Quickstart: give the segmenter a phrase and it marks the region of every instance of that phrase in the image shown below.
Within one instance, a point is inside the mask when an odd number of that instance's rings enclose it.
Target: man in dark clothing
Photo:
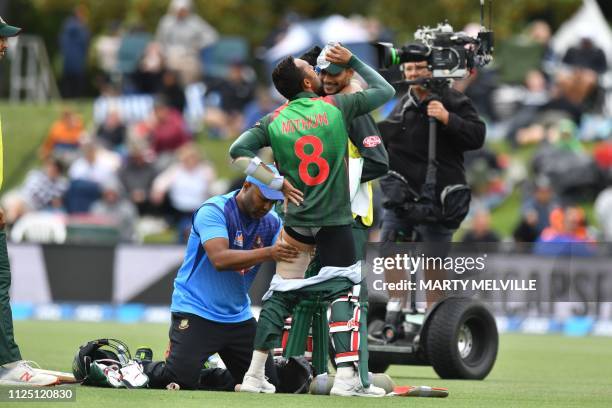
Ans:
[[[130,199],[137,206],[139,215],[155,213],[150,195],[152,185],[157,173],[154,164],[146,156],[145,148],[135,143],[128,148],[128,156],[119,171],[118,176]]]
[[[84,96],[86,84],[86,65],[90,36],[89,31],[85,24],[87,10],[81,5],[76,7],[73,14],[64,21],[60,34],[59,43],[62,55],[63,66],[62,81],[62,96],[66,98],[76,98]]]
[[[438,164],[436,194],[437,198],[446,185],[466,184],[463,152],[478,149],[483,145],[485,136],[485,124],[479,117],[471,101],[464,95],[452,89],[445,89],[439,100],[430,100],[430,90],[420,85],[415,85],[402,97],[387,119],[378,124],[389,155],[390,169],[401,174],[415,191],[420,191],[425,179],[428,157],[428,117],[434,117],[438,120],[437,155]],[[404,64],[404,75],[409,81],[432,75],[427,68],[427,61]]]
[[[469,98],[454,89],[446,88],[437,98],[432,98],[431,90],[423,85],[413,85],[399,101],[387,119],[379,123],[379,128],[389,155],[389,169],[402,175],[414,191],[420,192],[425,181],[428,161],[428,145],[429,117],[436,118],[438,123],[437,131],[436,158],[438,166],[435,193],[435,201],[440,205],[440,194],[445,187],[458,184],[466,184],[464,161],[464,152],[477,149],[483,145],[485,136],[485,126]],[[399,216],[393,210],[386,210],[383,216],[381,238],[381,242],[450,242],[454,231],[440,224],[414,224]],[[405,79],[410,81],[433,76],[426,61],[404,63],[402,68]],[[390,291],[389,306],[405,303],[406,291]],[[405,278],[405,271],[388,271],[386,278],[388,282],[396,282]],[[393,196],[393,191],[383,191],[387,196]]]
[[[607,63],[605,54],[602,49],[596,46],[593,41],[590,34],[583,34],[579,44],[569,48],[563,58],[562,62],[571,66],[589,69],[599,74],[605,73],[607,69]]]

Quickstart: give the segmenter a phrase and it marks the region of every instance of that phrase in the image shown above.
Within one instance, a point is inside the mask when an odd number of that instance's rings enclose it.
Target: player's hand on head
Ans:
[[[299,254],[298,249],[292,245],[288,243],[282,241],[278,239],[272,248],[271,251],[273,259],[277,262],[282,261],[292,263],[294,258],[296,258]]]
[[[326,54],[326,59],[332,63],[340,65],[347,65],[351,59],[352,55],[351,51],[339,44],[337,44],[329,49]]]
[[[289,200],[294,204],[298,206],[302,203],[304,199],[303,197],[303,193],[292,185],[285,177],[281,191],[282,191],[286,199],[285,201]]]

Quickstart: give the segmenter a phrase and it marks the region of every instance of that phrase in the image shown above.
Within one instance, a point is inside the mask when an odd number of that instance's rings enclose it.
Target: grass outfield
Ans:
[[[594,337],[580,338],[507,334],[500,338],[500,350],[495,368],[485,381],[459,381],[439,380],[430,367],[392,366],[388,372],[398,384],[443,386],[449,388],[450,396],[446,399],[408,398],[388,398],[376,400],[361,398],[346,398],[302,395],[256,395],[214,392],[173,392],[162,390],[117,390],[83,387],[77,387],[77,403],[55,403],[51,406],[81,406],[89,408],[114,406],[159,407],[268,407],[273,404],[283,407],[319,404],[353,407],[370,406],[434,406],[457,407],[612,407],[612,343],[611,339]],[[156,324],[140,324],[130,325],[102,323],[53,322],[23,321],[15,323],[15,330],[24,358],[33,359],[48,369],[69,370],[79,344],[99,337],[116,337],[127,342],[133,351],[140,345],[148,345],[152,347],[157,358],[161,357],[167,342],[167,326]],[[2,406],[39,407],[44,404],[19,402],[14,404],[2,403]]]

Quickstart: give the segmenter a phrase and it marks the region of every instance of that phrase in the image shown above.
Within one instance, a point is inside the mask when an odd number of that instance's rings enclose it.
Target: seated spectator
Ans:
[[[96,139],[106,148],[120,153],[123,150],[126,136],[126,127],[121,118],[117,110],[110,110],[108,113],[103,123],[100,124],[96,132]]]
[[[163,75],[165,71],[165,63],[160,44],[156,42],[150,42],[147,46],[141,60],[140,60],[136,70],[132,75],[132,79],[136,93],[155,94],[160,92]]]
[[[585,149],[577,137],[576,125],[569,120],[560,120],[548,130],[546,142],[539,147],[532,159],[533,174],[547,176],[551,181],[554,191],[563,202],[574,202],[578,199],[593,199],[600,188],[601,174],[593,157]]]
[[[253,80],[252,69],[239,62],[234,62],[229,68],[227,77],[209,84],[209,96],[215,94],[218,98],[218,102],[217,106],[209,105],[204,118],[205,125],[213,132],[222,138],[226,139],[230,139],[238,136],[242,130],[244,121],[243,112],[248,103],[253,100],[255,89],[255,84]]]
[[[513,236],[517,242],[535,242],[543,231],[548,225],[551,213],[558,205],[554,195],[550,179],[544,176],[539,176],[535,181],[533,188],[523,193],[526,197],[522,205],[521,212],[521,220],[518,226],[514,229]]]
[[[511,192],[511,187],[508,182],[504,179],[504,171],[506,164],[502,156],[498,157],[495,153],[487,148],[483,148],[465,153],[465,163],[466,175],[468,182],[472,189],[473,201],[490,210],[500,205]]]
[[[556,71],[559,64],[560,57],[555,52],[552,46],[552,30],[548,22],[541,20],[534,20],[529,27],[529,36],[531,40],[542,47],[539,70],[540,68],[545,74],[547,81],[550,79],[550,75]]]
[[[150,193],[153,182],[157,174],[156,170],[153,164],[147,157],[146,147],[135,142],[130,144],[127,158],[123,165],[119,171],[119,178],[129,198],[133,204],[137,206],[139,214],[151,214],[153,210],[150,200]]]
[[[179,73],[180,81],[183,86],[199,81],[201,77],[202,69],[200,62],[200,51],[217,40],[218,35],[215,29],[198,15],[192,12],[192,0],[171,0],[168,11],[162,18],[157,28],[156,38],[161,45],[168,64],[168,68]]]
[[[41,156],[44,160],[52,154],[67,163],[72,161],[77,154],[79,143],[85,131],[84,125],[80,115],[75,112],[70,108],[66,107],[62,111],[60,118],[53,123],[45,140],[41,148]]]
[[[166,153],[172,153],[177,149],[190,140],[191,136],[188,131],[186,124],[180,112],[168,106],[167,102],[160,98],[155,103],[153,115],[150,125],[150,133],[149,137],[151,145],[156,154],[160,155]]]
[[[134,239],[134,234],[135,224],[138,214],[135,206],[124,196],[124,192],[118,180],[114,179],[109,179],[102,186],[102,198],[92,204],[90,212],[94,215],[102,216],[119,229],[119,234],[121,242],[132,242]]]
[[[171,166],[155,178],[153,185],[151,198],[153,203],[159,206],[165,205],[169,211],[170,221],[177,225],[179,233],[179,241],[184,242],[191,226],[190,222],[192,213],[210,196],[210,187],[216,176],[214,169],[208,162],[203,160],[196,145],[188,144],[181,147],[177,152],[179,162]]]
[[[132,25],[127,32],[122,38],[118,52],[118,70],[122,78],[122,87],[124,93],[133,93],[137,92],[132,76],[136,72],[143,57],[148,44],[151,40],[151,35],[147,33],[141,24],[137,23]]]
[[[470,228],[462,238],[462,242],[467,243],[496,243],[500,241],[499,235],[491,229],[491,217],[489,211],[485,208],[480,208],[475,211],[471,219],[470,224],[471,224]]]
[[[571,47],[567,50],[562,62],[573,67],[587,69],[599,74],[605,73],[607,69],[607,63],[605,54],[602,49],[595,45],[592,31],[587,31],[581,32],[579,44]]]
[[[79,213],[88,212],[92,203],[100,197],[101,191],[101,186],[113,179],[115,176],[116,169],[112,159],[105,158],[105,154],[103,150],[98,148],[94,141],[87,140],[82,145],[82,156],[77,159],[71,166],[68,172],[70,180],[70,184],[65,196],[66,210],[70,213]]]
[[[167,102],[168,106],[176,110],[181,113],[185,111],[186,100],[184,88],[180,85],[178,76],[176,72],[167,70],[163,73],[162,80],[162,84],[159,93]]]
[[[562,61],[570,68],[559,72],[558,79],[559,85],[563,90],[568,99],[572,102],[578,105],[584,104],[588,97],[591,96],[598,86],[599,76],[607,71],[607,63],[605,54],[602,49],[595,45],[594,41],[593,32],[587,31],[580,34],[580,40],[579,44],[569,48]]]
[[[62,197],[68,188],[68,181],[63,174],[63,166],[60,161],[52,157],[48,157],[45,161],[42,169],[36,169],[32,170],[28,173],[22,186],[6,194],[3,198],[3,205],[7,222],[11,226],[17,219],[26,213],[45,210],[61,210],[63,206],[63,201]]]
[[[89,212],[92,204],[100,198],[101,194],[101,188],[99,184],[90,180],[82,179],[74,179],[76,180],[71,180],[67,191],[64,197],[65,208],[68,214],[83,214]]]
[[[575,206],[569,206],[565,208],[558,208],[552,211],[550,217],[550,225],[544,229],[538,240],[534,250],[536,254],[545,255],[563,255],[586,256],[590,255],[594,252],[594,248],[586,245],[561,245],[564,244],[583,244],[595,242],[587,228],[585,212],[581,207]]]
[[[519,116],[515,119],[521,119],[522,123],[516,124],[512,130],[510,136],[515,138],[515,142],[520,145],[532,144],[536,144],[541,142],[549,137],[550,129],[554,132],[559,122],[564,121],[570,121],[578,124],[582,118],[583,108],[570,100],[562,89],[557,84],[553,88],[550,99],[544,104],[535,108],[529,117],[523,118]]]
[[[524,87],[517,111],[513,115],[508,125],[508,130],[507,134],[510,139],[515,145],[519,142],[517,133],[520,129],[529,127],[538,121],[539,117],[538,115],[543,106],[549,102],[550,98],[550,94],[545,77],[543,72],[539,70],[531,70],[527,72],[524,81]],[[522,145],[531,141],[529,140],[520,140]],[[523,135],[522,139],[527,139]]]
[[[119,81],[118,68],[118,53],[121,42],[122,31],[119,21],[113,20],[108,25],[103,33],[98,36],[93,47],[96,61],[96,65],[100,70],[100,74],[97,75],[96,82],[100,91],[109,84],[117,83]]]
[[[262,86],[258,86],[255,93],[256,99],[250,102],[244,109],[244,118],[242,132],[254,126],[257,121],[268,113],[273,111],[281,104],[274,100],[268,87]]]
[[[525,106],[540,106],[546,103],[550,99],[546,78],[541,70],[531,70],[526,73],[524,84],[525,86],[525,91],[522,102]]]
[[[536,211],[530,210],[522,214],[519,224],[515,228],[513,232],[513,237],[516,242],[534,242],[538,239],[539,235],[537,231],[538,216]]]
[[[116,168],[114,163],[104,158],[103,150],[92,140],[83,141],[81,149],[82,155],[70,167],[68,173],[70,180],[87,180],[102,185],[115,176]]]
[[[565,208],[558,208],[552,211],[550,217],[550,225],[542,231],[539,240],[543,242],[589,242],[593,240],[587,228],[585,212],[581,207],[575,206],[569,206]]]

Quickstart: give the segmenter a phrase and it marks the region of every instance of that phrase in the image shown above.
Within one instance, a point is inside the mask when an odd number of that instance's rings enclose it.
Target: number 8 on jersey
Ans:
[[[329,164],[321,155],[323,151],[323,145],[320,139],[313,135],[306,135],[301,137],[295,142],[294,151],[297,157],[301,160],[298,169],[300,179],[308,186],[315,186],[326,181],[329,175]],[[309,174],[308,170],[309,164],[314,164],[317,169],[317,175],[313,177]],[[306,153],[306,145],[312,146],[312,153]]]

